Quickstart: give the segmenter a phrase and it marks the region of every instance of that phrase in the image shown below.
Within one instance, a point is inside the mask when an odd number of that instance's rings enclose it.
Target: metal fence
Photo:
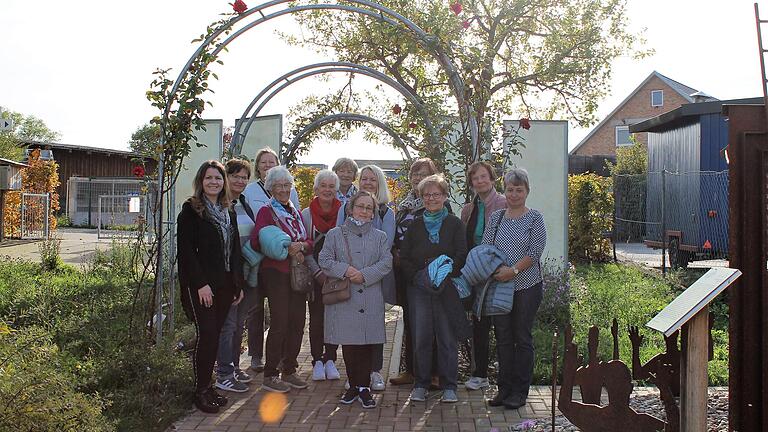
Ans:
[[[154,202],[154,193],[156,186],[151,183],[147,184],[144,180],[129,178],[95,178],[71,177],[67,183],[67,192],[66,213],[73,226],[79,226],[96,227],[100,225],[98,221],[101,208],[98,197],[105,196],[122,196],[137,197],[146,196],[150,198],[146,206],[151,206]],[[115,212],[108,209],[102,211],[105,223],[113,225],[131,225],[135,223],[131,218],[136,216],[129,212],[129,202],[123,202],[116,206]],[[118,209],[123,209],[125,223],[112,223],[119,220]],[[105,206],[110,204],[105,201]]]
[[[710,172],[702,171],[682,173],[664,171],[638,175],[614,175],[615,219],[613,238],[617,254],[623,258],[659,267],[684,267],[693,261],[695,266],[718,266],[727,265],[728,244],[728,171]]]
[[[140,232],[146,235],[151,235],[154,219],[148,205],[149,199],[147,195],[99,195],[98,200],[97,231],[99,239],[112,238],[135,238]]]
[[[39,239],[48,238],[50,233],[50,194],[21,193],[21,239]]]

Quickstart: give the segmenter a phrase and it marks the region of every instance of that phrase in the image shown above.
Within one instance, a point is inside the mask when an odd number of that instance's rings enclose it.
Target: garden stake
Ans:
[[[552,352],[552,380],[551,403],[551,408],[552,432],[555,432],[556,389],[557,369],[557,347],[558,333],[556,330],[553,335]]]

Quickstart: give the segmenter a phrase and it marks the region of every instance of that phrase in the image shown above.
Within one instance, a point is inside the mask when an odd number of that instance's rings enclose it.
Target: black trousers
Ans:
[[[475,377],[487,378],[489,358],[489,343],[491,327],[492,322],[491,317],[486,316],[479,319],[475,318],[472,323],[473,325],[473,351],[474,369],[471,375]]]
[[[197,290],[187,287],[188,298],[191,304],[193,319],[196,328],[197,338],[193,352],[192,360],[196,392],[202,392],[212,385],[212,375],[218,349],[220,332],[229,312],[235,291],[232,273],[226,273],[224,286],[218,287],[214,293],[212,307],[204,307],[200,302]]]
[[[288,375],[293,374],[298,366],[297,359],[302,343],[306,311],[306,295],[294,292],[290,287],[290,278],[288,273],[282,273],[275,269],[268,268],[261,271],[261,286],[266,288],[267,297],[269,301],[270,325],[266,345],[266,360],[264,370],[264,377],[278,376],[278,365],[282,363],[282,373]]]
[[[318,361],[324,363],[329,360],[337,361],[337,355],[338,345],[324,343],[324,305],[322,301],[322,295],[321,293],[322,287],[315,281],[314,294],[314,298],[308,301],[309,311],[309,330],[310,348],[313,364]]]
[[[342,350],[348,378],[350,383],[350,388],[361,387],[368,387],[370,382],[372,352],[374,345],[342,345]]]
[[[257,296],[251,309],[248,314],[246,325],[248,332],[248,349],[250,357],[262,358],[264,353],[264,338],[265,316],[264,309],[266,295],[264,286],[257,286]]]

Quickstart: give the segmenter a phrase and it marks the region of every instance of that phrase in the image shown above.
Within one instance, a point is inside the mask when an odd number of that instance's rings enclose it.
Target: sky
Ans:
[[[116,2],[41,0],[1,0],[0,5],[0,107],[40,117],[53,129],[61,133],[61,143],[127,150],[131,133],[157,113],[144,96],[156,68],[173,68],[177,73],[196,49],[191,43],[222,12],[231,10],[226,0],[134,0],[130,2]],[[640,60],[621,58],[615,59],[609,95],[599,102],[598,121],[609,113],[654,70],[682,83],[720,99],[762,96],[761,77],[752,0],[629,0],[630,29],[644,36],[655,54]],[[224,125],[232,125],[256,93],[278,76],[301,65],[327,60],[310,50],[288,46],[276,35],[276,31],[299,31],[291,17],[281,17],[249,31],[232,44],[223,58],[225,64],[215,70],[221,79],[214,83],[213,107],[205,111],[205,118],[224,119]],[[360,145],[358,136],[349,141],[314,148],[301,162],[330,164],[339,156],[370,159],[398,158],[399,153],[386,145]],[[319,82],[308,79],[282,92],[262,111],[263,115],[284,113],[306,93],[317,89]],[[573,147],[590,131],[570,125],[569,148]],[[767,0],[759,3],[768,18]],[[251,0],[249,6],[259,4]]]

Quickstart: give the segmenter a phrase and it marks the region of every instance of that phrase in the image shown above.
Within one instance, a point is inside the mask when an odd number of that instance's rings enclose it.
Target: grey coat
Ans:
[[[324,343],[350,345],[380,344],[385,343],[384,299],[382,293],[382,280],[392,269],[392,257],[386,233],[372,227],[371,222],[359,227],[347,220],[342,226],[331,229],[326,236],[324,245],[318,257],[318,263],[327,276],[342,278],[350,266],[343,231],[346,231],[351,250],[352,266],[361,271],[365,282],[361,284],[350,284],[351,298],[344,302],[325,306],[324,335]]]

